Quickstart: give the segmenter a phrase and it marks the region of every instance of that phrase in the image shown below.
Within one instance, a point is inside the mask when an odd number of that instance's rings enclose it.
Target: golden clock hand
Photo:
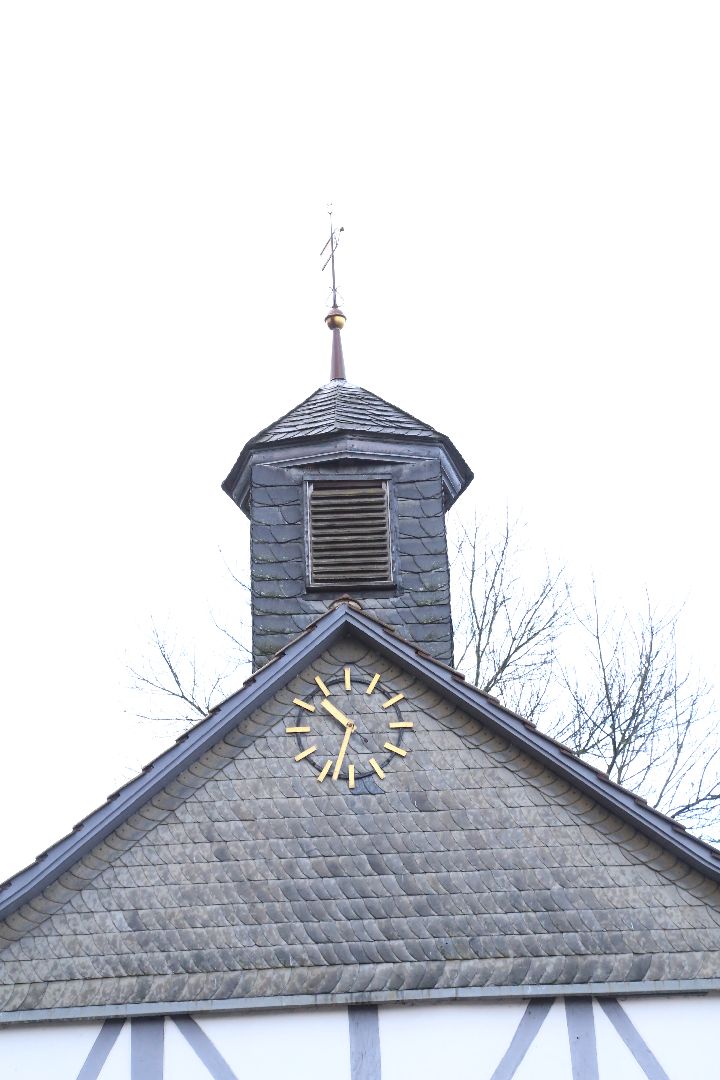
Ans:
[[[338,709],[330,702],[326,699],[322,699],[320,705],[334,718],[346,727],[354,727],[351,721]]]
[[[354,730],[354,725],[348,724],[340,748],[338,756],[332,776],[333,780],[337,780],[339,777],[340,771],[348,745],[351,736]]]

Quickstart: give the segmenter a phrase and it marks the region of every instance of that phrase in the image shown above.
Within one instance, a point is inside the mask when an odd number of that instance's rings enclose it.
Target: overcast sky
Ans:
[[[506,506],[527,520],[534,545],[567,563],[577,580],[596,574],[608,603],[635,605],[645,586],[661,606],[686,601],[684,646],[715,681],[718,651],[717,393],[720,208],[720,11],[716,2],[364,3],[15,2],[0,13],[0,334],[3,360],[2,717],[0,878],[25,864],[164,747],[169,733],[135,721],[125,666],[143,659],[152,617],[187,641],[205,642],[211,608],[232,619],[236,599],[219,557],[245,556],[247,521],[219,487],[246,440],[325,382],[329,374],[328,285],[319,270],[330,199],[345,230],[338,258],[339,286],[348,321],[343,338],[349,378],[450,434],[477,476],[461,503],[498,517]]]

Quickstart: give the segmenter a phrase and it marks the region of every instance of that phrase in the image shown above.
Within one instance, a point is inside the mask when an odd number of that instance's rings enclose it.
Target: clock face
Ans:
[[[316,691],[304,699],[294,698],[295,715],[286,727],[286,733],[297,740],[297,752],[293,755],[296,762],[310,766],[317,774],[318,783],[330,781],[354,788],[357,780],[371,776],[383,781],[388,767],[406,757],[408,750],[403,744],[414,722],[404,718],[400,706],[405,697],[380,682],[380,674],[370,675],[346,666],[335,676],[324,680],[319,676],[315,677]]]

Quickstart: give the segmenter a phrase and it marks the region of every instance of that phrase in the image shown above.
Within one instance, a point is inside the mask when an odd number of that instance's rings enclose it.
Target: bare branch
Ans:
[[[502,528],[493,535],[483,532],[477,520],[459,526],[453,565],[457,586],[455,596],[461,598],[455,633],[459,667],[481,688],[498,696],[505,704],[532,719],[544,710],[553,681],[556,641],[568,618],[568,595],[562,571],[553,571],[546,565],[534,581],[524,584],[522,572],[523,552],[517,541],[523,530],[506,516]]]
[[[595,587],[588,615],[576,613],[577,625],[585,634],[586,645],[576,667],[565,666],[561,674],[568,706],[549,729],[551,734],[608,773],[613,780],[633,789],[655,807],[672,816],[685,818],[697,827],[710,827],[720,808],[720,751],[709,730],[711,708],[708,686],[679,669],[676,646],[677,615],[658,616],[647,597],[644,612],[632,620],[626,613],[602,616]]]
[[[241,641],[228,634],[235,644],[234,656],[224,655],[207,664],[199,664],[195,655],[170,643],[153,624],[151,635],[151,648],[144,668],[129,667],[133,688],[143,696],[143,701],[153,706],[157,703],[157,709],[144,707],[138,714],[144,719],[161,720],[187,723],[205,716],[238,685],[247,666],[247,650]],[[175,703],[172,717],[167,712],[169,700]]]

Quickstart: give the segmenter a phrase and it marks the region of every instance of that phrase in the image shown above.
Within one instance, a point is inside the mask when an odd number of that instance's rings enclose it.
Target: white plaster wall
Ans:
[[[520,1001],[508,1003],[453,1003],[432,1005],[384,1007],[380,1010],[380,1030],[382,1061],[382,1080],[435,1080],[444,1076],[457,1080],[490,1080],[511,1043],[525,1012],[527,1003]],[[557,1001],[550,1011],[514,1075],[519,1080],[573,1080],[563,1001]]]
[[[478,1002],[414,1006],[386,1006],[379,1009],[383,1080],[436,1080],[446,1074],[456,1080],[490,1080],[510,1045],[526,1008],[526,1002],[489,1004]],[[618,1001],[635,1029],[670,1080],[720,1080],[720,995],[623,997]],[[580,1064],[574,1078],[565,1001],[556,1001],[512,1074],[513,1080],[577,1080],[588,1075]],[[593,1009],[597,1071],[600,1080],[645,1080],[647,1075],[634,1054],[595,999]]]
[[[618,1036],[610,1021],[606,1016],[602,1009],[595,1004],[594,1013],[598,1058],[598,1069],[600,1077],[613,1077],[617,1080],[646,1080],[646,1074],[636,1061],[631,1052]]]
[[[0,1077],[4,1080],[75,1080],[101,1028],[99,1021],[90,1023],[24,1024],[0,1029]]]
[[[720,995],[671,996],[654,999],[642,998],[618,998],[619,1002],[672,1080],[679,1078],[691,1080],[720,1080]]]
[[[211,1074],[195,1053],[190,1050],[186,1041],[176,1026],[171,1022],[166,1022],[164,1034],[164,1072],[168,1080],[212,1080]],[[104,1072],[101,1077],[105,1080]]]
[[[441,1078],[447,1076],[455,1080],[485,1080],[490,1077],[509,1044],[526,1008],[525,1001],[508,1005],[496,1004],[456,1003],[381,1007],[379,1011],[379,1025],[382,1059],[382,1080],[421,1080],[425,1077]]]
[[[539,1031],[513,1075],[513,1080],[543,1080],[551,1078],[555,1080],[573,1080],[569,1041],[564,1001],[560,1000],[554,1004]],[[493,1069],[499,1064],[500,1056],[493,1065]],[[492,1076],[492,1070],[487,1076]]]
[[[267,1080],[292,1076],[293,1080],[350,1080],[350,1055],[347,1009],[339,1008],[199,1017],[196,1022],[238,1077],[250,1076]],[[59,1022],[55,1024],[26,1024],[0,1028],[0,1080],[76,1080],[102,1028],[101,1023]],[[172,1020],[165,1020],[163,1034],[163,1060],[165,1080],[212,1080],[212,1074]],[[131,1021],[126,1021],[99,1072],[99,1080],[131,1080]],[[136,1080],[146,1080],[143,1074]]]
[[[342,1008],[245,1014],[241,1017],[218,1016],[198,1018],[198,1022],[239,1078],[252,1077],[258,1080],[337,1080],[351,1080],[347,1009]]]
[[[122,1029],[101,1071],[102,1080],[127,1080],[130,1075],[130,1027],[127,1023]]]

